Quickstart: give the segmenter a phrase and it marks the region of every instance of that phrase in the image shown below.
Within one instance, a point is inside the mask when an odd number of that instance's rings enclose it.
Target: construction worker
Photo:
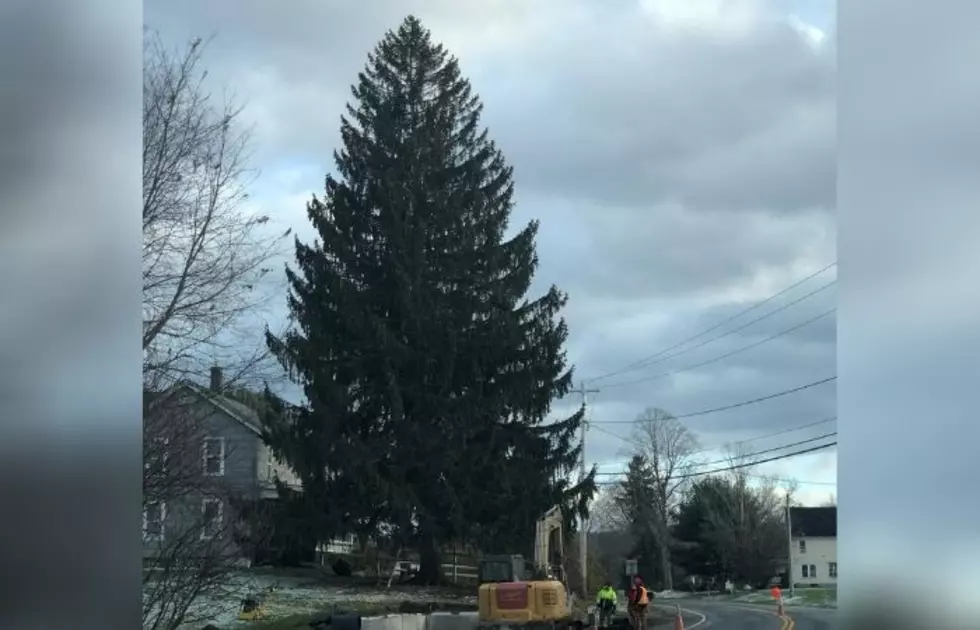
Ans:
[[[630,589],[627,596],[628,602],[628,610],[631,623],[634,630],[646,630],[647,618],[647,609],[650,599],[650,595],[640,576],[636,576]]]
[[[602,628],[608,627],[615,612],[617,601],[617,592],[608,581],[605,581],[597,594],[596,601],[596,605],[598,616],[598,626]]]

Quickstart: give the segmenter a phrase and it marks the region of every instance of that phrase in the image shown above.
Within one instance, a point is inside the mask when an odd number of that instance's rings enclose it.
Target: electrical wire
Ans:
[[[623,368],[585,380],[591,383],[616,375],[631,371],[652,364],[648,362],[701,337],[759,308],[814,278],[824,273],[837,265],[836,261],[768,297],[702,331],[680,341],[658,352],[627,365]],[[763,317],[759,318],[750,322],[743,327],[776,313],[830,286],[835,280],[814,292],[776,310]],[[728,333],[735,332],[741,329],[737,329]]]
[[[747,439],[734,442],[727,446],[733,447],[789,433],[804,429],[822,425],[837,420],[836,415],[819,420],[799,425],[778,431]],[[718,446],[713,448],[706,448],[695,451],[692,454],[702,453],[714,450],[718,450]]]
[[[800,323],[763,339],[705,361],[674,370],[637,379],[604,385],[603,389],[628,386],[660,379],[702,367],[730,357],[786,335],[815,322],[836,312],[837,308],[832,308]]]
[[[837,380],[837,375],[823,379],[790,389],[777,392],[769,395],[724,406],[696,411],[671,416],[676,419],[681,419],[701,416],[742,407],[789,395]],[[637,421],[635,420],[614,420],[590,421],[590,424],[631,424]]]
[[[695,473],[689,473],[677,476],[677,478],[690,478],[732,471],[740,469],[790,458],[823,450],[837,445],[836,441],[827,443],[781,455],[746,463],[742,463],[708,471],[702,471]]]
[[[747,454],[736,456],[740,459],[749,459],[761,455],[770,453],[811,443],[837,435],[836,431],[787,444],[777,446]],[[730,463],[734,457],[724,459],[706,462],[695,462],[679,467],[682,469],[688,469],[698,467]],[[601,472],[597,474],[620,475],[627,471],[616,471],[614,472]]]
[[[727,447],[734,447],[765,439],[798,431],[804,429],[822,425],[837,420],[837,416],[833,416],[798,425],[774,432],[721,445]],[[597,426],[592,426],[591,421],[587,425],[587,429],[594,429],[605,434],[632,444],[635,442],[628,437],[622,436]],[[691,454],[703,453],[716,450],[720,448],[716,446],[694,450]],[[635,419],[633,423],[638,422]]]
[[[723,473],[768,463],[815,452],[836,446],[838,442],[834,441],[829,443],[824,444],[756,461],[727,466],[727,467],[673,476],[673,479],[681,479],[701,477],[716,474]],[[614,485],[620,483],[620,481],[610,481],[606,482],[598,482],[597,485]]]

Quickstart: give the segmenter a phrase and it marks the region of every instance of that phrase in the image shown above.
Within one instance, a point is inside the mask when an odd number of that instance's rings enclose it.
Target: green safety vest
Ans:
[[[603,588],[599,590],[597,597],[597,601],[601,601],[606,600],[610,601],[615,602],[617,598],[617,592],[612,588]]]

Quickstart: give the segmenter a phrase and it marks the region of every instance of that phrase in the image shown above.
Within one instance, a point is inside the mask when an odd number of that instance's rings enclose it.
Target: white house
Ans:
[[[790,509],[791,553],[791,567],[793,583],[802,586],[836,586],[837,580],[837,507],[795,507]]]

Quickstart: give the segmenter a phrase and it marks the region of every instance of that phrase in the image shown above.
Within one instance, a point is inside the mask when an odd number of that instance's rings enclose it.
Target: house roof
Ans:
[[[188,388],[197,393],[258,436],[262,436],[261,423],[258,413],[249,407],[228,397],[221,395],[194,383],[184,383]]]
[[[163,394],[149,394],[149,403],[153,404],[181,389],[186,389],[198,395],[255,434],[262,437],[261,421],[257,412],[244,404],[221,395],[190,381],[182,381]]]
[[[795,507],[790,509],[791,529],[792,537],[837,537],[837,507]]]

